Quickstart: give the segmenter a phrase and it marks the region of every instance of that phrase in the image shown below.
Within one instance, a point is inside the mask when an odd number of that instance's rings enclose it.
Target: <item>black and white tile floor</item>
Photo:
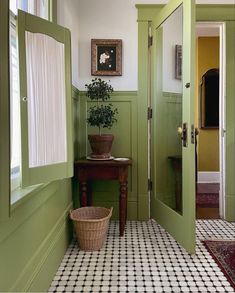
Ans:
[[[119,238],[119,227],[118,222],[112,221],[109,230],[107,239],[102,249],[96,252],[85,252],[78,249],[76,242],[73,242],[68,249],[48,292],[89,292],[93,293],[100,292],[212,292],[235,292],[227,280],[203,245],[200,240],[207,239],[235,239],[235,224],[226,222],[221,220],[197,220],[197,244],[196,255],[189,256],[178,244],[163,228],[153,221],[144,222],[130,221],[127,224],[127,228],[124,237]]]

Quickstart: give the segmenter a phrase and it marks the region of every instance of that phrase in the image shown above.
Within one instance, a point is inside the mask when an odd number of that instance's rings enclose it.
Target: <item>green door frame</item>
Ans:
[[[1,42],[0,51],[0,111],[0,135],[1,139],[0,150],[0,163],[1,167],[0,186],[0,220],[8,220],[10,213],[10,151],[10,123],[9,119],[10,115],[10,100],[9,65],[9,4],[9,0],[0,0],[0,38]]]
[[[235,175],[235,147],[235,100],[232,98],[235,91],[234,79],[235,73],[235,58],[234,54],[235,40],[235,20],[234,5],[223,5],[196,5],[196,21],[220,21],[226,23],[226,98],[226,169],[225,192],[225,219],[229,221],[235,221],[235,182],[233,179]],[[148,179],[148,127],[147,114],[149,91],[148,87],[149,83],[149,73],[150,69],[148,63],[148,53],[149,55],[148,40],[149,28],[152,24],[154,18],[164,5],[144,4],[138,4],[136,7],[138,11],[138,169],[142,171],[138,173],[138,189],[139,193],[138,206],[138,211],[139,219],[147,219],[149,216]],[[142,144],[144,140],[146,143]]]

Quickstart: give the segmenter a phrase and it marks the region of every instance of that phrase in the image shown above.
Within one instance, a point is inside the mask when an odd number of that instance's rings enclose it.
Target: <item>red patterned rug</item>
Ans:
[[[234,289],[235,289],[235,241],[226,240],[204,240],[203,243],[214,259]]]
[[[219,208],[219,195],[220,194],[216,193],[206,194],[208,193],[202,194],[201,193],[196,195],[196,205],[197,207],[214,208]]]
[[[196,204],[197,207],[212,208],[219,208],[219,194],[220,184],[216,183],[198,183],[197,185]]]

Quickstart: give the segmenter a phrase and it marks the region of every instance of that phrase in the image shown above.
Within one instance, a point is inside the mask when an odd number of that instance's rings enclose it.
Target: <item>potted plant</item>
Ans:
[[[96,159],[107,159],[111,158],[110,152],[112,145],[114,137],[112,134],[102,134],[101,131],[102,128],[106,128],[111,129],[112,125],[117,121],[116,116],[118,112],[116,108],[114,109],[112,104],[107,102],[110,98],[110,96],[113,91],[113,87],[109,83],[105,81],[100,78],[96,78],[91,80],[91,84],[84,84],[87,90],[86,95],[91,101],[96,101],[95,105],[90,107],[88,110],[87,122],[90,126],[94,126],[98,128],[99,132],[100,133],[96,134],[88,135],[88,139],[90,143],[92,151],[91,158]]]

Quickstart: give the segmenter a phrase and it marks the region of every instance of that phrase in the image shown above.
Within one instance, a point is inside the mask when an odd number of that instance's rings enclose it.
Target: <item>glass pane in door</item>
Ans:
[[[157,88],[156,115],[157,119],[156,128],[156,143],[155,147],[156,161],[156,197],[165,204],[182,215],[182,153],[183,141],[182,139],[184,131],[182,124],[182,52],[183,30],[183,8],[181,4],[157,29],[157,37],[156,41],[157,47]]]

